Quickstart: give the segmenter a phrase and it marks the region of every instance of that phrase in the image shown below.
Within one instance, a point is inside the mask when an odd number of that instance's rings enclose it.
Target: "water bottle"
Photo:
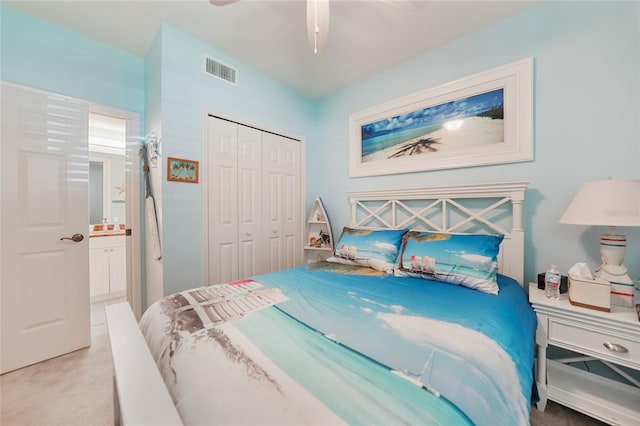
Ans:
[[[545,297],[556,300],[560,298],[560,290],[561,276],[557,266],[552,264],[550,265],[545,274]]]

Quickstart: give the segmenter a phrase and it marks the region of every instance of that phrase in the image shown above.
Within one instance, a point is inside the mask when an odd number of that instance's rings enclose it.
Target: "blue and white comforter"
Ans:
[[[321,263],[254,277],[264,288],[278,288],[289,300],[234,320],[211,325],[190,314],[189,299],[178,294],[167,297],[150,307],[141,320],[141,327],[185,424],[457,424],[499,425],[528,424],[532,383],[533,348],[536,319],[522,288],[513,280],[499,275],[500,294],[490,295],[465,288],[426,280],[379,275],[366,268]]]

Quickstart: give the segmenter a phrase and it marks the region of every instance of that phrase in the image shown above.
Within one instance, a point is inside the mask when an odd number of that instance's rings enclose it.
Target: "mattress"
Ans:
[[[253,277],[237,282],[198,288],[171,295],[153,304],[142,317],[140,326],[184,424],[492,424],[528,424],[533,380],[533,360],[536,319],[522,287],[512,279],[498,274],[499,295],[487,294],[464,287],[424,279],[392,276],[366,268],[322,262]]]

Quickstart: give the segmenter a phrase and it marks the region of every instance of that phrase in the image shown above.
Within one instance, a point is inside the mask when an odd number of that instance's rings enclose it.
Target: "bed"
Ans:
[[[352,219],[337,241],[334,255],[327,260],[233,282],[208,285],[170,295],[151,305],[137,324],[127,304],[107,306],[107,318],[114,365],[114,403],[117,424],[298,424],[528,424],[533,392],[533,360],[536,319],[522,287],[524,240],[522,213],[526,181],[348,193]]]

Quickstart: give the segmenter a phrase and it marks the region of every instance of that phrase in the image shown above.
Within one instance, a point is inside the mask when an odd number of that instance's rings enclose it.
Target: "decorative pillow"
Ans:
[[[393,270],[399,249],[402,243],[402,237],[407,231],[406,229],[398,230],[377,230],[357,229],[344,227],[342,234],[337,244],[333,256],[327,259],[328,262],[368,267],[391,274]]]
[[[499,246],[503,239],[504,235],[460,234],[409,231],[405,234],[401,252],[397,259],[393,274],[402,277],[413,277],[431,279],[464,286],[490,294],[498,294],[498,288],[496,277]]]

